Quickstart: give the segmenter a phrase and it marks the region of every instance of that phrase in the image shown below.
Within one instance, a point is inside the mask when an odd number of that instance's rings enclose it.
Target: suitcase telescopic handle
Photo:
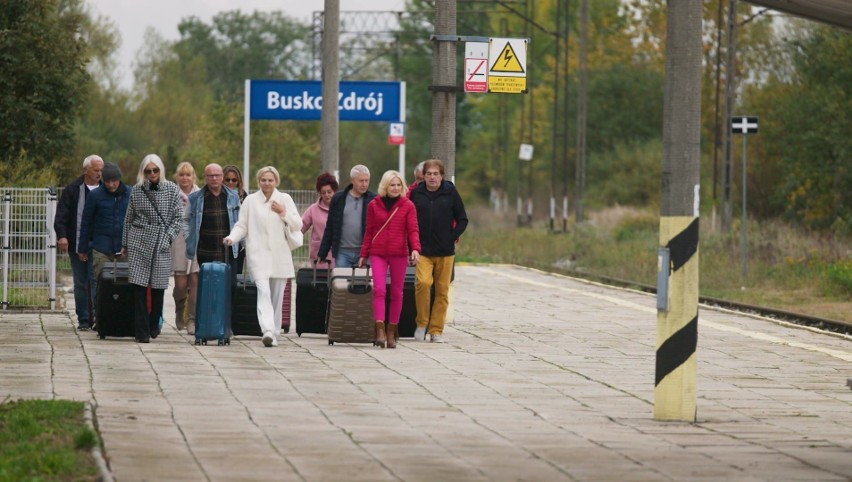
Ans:
[[[316,286],[316,278],[317,274],[318,264],[317,260],[312,260],[313,270],[312,286]],[[323,259],[319,261],[326,263],[327,267],[327,277],[330,278],[331,270],[331,262],[327,259]]]
[[[349,279],[347,289],[350,293],[359,294],[364,294],[370,292],[371,288],[370,284],[371,280],[370,275],[370,266],[367,264],[366,271],[366,275],[362,277],[355,274],[356,267],[352,266],[352,274]]]

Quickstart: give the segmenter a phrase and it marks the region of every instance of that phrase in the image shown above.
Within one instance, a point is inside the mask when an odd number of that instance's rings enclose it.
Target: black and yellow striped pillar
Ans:
[[[696,362],[698,311],[698,288],[699,266],[698,261],[699,217],[670,216],[660,218],[660,244],[669,250],[670,257],[668,266],[659,267],[669,273],[667,310],[659,310],[657,320],[654,418],[660,420],[671,420],[694,421],[696,416]]]

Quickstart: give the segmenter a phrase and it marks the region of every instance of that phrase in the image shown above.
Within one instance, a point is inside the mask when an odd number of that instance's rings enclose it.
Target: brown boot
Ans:
[[[376,339],[374,343],[375,346],[379,346],[385,348],[386,341],[385,330],[385,325],[383,321],[376,321],[375,326],[376,332],[376,336],[375,334]]]
[[[180,331],[185,328],[185,315],[187,299],[185,296],[181,299],[175,299],[175,314],[176,316],[175,321],[177,330]]]
[[[398,324],[387,324],[387,348],[391,349],[396,348],[397,344],[398,336]]]

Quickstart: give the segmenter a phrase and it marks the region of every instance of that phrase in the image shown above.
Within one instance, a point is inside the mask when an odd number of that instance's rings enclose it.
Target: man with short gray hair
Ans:
[[[353,167],[350,171],[350,184],[345,188],[334,195],[329,204],[328,220],[318,254],[317,263],[326,258],[330,249],[334,258],[336,267],[352,267],[357,265],[366,225],[366,216],[367,206],[376,194],[368,190],[370,177],[369,169],[365,166],[360,164]]]
[[[94,295],[91,291],[89,283],[95,281],[93,276],[92,261],[86,252],[86,261],[82,261],[78,255],[77,248],[79,241],[81,225],[86,200],[90,191],[102,185],[101,179],[104,162],[99,155],[91,155],[82,160],[83,174],[78,177],[64,188],[58,203],[54,223],[54,228],[57,239],[57,247],[60,252],[67,252],[71,263],[74,289],[75,309],[78,320],[78,330],[83,331],[89,330],[94,320],[90,313],[89,306],[94,306]]]

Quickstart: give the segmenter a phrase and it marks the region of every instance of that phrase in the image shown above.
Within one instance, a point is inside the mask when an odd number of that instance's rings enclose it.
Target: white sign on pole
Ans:
[[[397,145],[404,144],[405,136],[404,132],[405,130],[405,123],[391,123],[389,130],[389,137],[388,142],[392,145]]]
[[[525,161],[531,161],[533,157],[534,146],[530,144],[521,144],[519,152],[519,159]]]
[[[464,72],[464,91],[469,92],[478,93],[487,92],[488,80],[488,52],[489,44],[484,42],[465,42],[465,49]]]

